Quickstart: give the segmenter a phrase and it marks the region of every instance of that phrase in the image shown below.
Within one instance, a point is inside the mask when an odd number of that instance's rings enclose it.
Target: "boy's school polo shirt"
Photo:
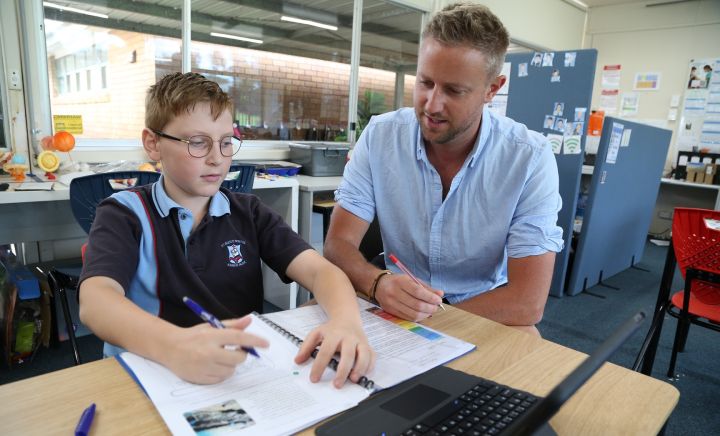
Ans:
[[[254,311],[262,312],[263,290],[261,267],[262,260],[287,283],[292,281],[284,275],[287,267],[297,255],[311,247],[285,223],[281,217],[266,206],[254,195],[233,193],[223,188],[211,199],[208,213],[190,234],[193,218],[190,211],[177,204],[165,194],[161,180],[155,184],[128,190],[115,194],[98,205],[90,234],[80,281],[93,276],[105,276],[116,280],[123,288],[127,297],[148,312],[177,325],[187,327],[203,321],[181,301],[184,296],[190,297],[220,319],[237,318]]]

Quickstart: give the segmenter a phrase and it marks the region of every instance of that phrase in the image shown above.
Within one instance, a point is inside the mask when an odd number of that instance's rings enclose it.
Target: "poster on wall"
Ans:
[[[607,114],[613,114],[616,112],[618,103],[618,90],[610,90],[604,89],[601,91],[600,104],[600,110],[602,110]]]
[[[634,80],[633,90],[640,91],[652,91],[660,89],[660,73],[656,72],[651,72],[649,73],[636,73]]]
[[[706,89],[709,87],[716,62],[715,61],[708,59],[703,60],[691,61],[690,65],[687,85],[687,89]]]
[[[708,59],[694,59],[689,62],[687,81],[684,85],[686,89],[677,134],[677,149],[683,151],[690,151],[694,150],[712,152],[716,153],[720,152],[720,58],[710,58]]]
[[[620,63],[615,65],[604,65],[601,78],[601,89],[619,89],[620,85],[620,75],[621,67]]]
[[[620,116],[632,116],[637,115],[638,111],[639,103],[639,98],[638,94],[634,93],[624,93],[621,98],[620,107]]]

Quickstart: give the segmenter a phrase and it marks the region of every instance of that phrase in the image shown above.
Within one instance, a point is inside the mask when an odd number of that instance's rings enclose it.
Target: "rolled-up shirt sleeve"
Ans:
[[[373,136],[374,124],[372,120],[363,132],[355,146],[352,152],[350,160],[345,167],[342,181],[335,193],[335,200],[342,208],[368,222],[372,222],[375,215],[375,202],[372,173],[370,158],[370,144]]]
[[[531,170],[520,198],[509,229],[507,244],[507,254],[511,259],[543,254],[547,252],[561,252],[564,244],[562,232],[562,228],[557,225],[558,213],[562,206],[562,201],[559,191],[559,177],[555,158],[547,142],[538,157],[534,166]]]

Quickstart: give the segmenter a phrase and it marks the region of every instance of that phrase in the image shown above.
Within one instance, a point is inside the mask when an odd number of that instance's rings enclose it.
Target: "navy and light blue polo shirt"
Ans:
[[[222,189],[211,198],[208,212],[192,233],[193,214],[175,202],[165,193],[162,177],[157,183],[117,193],[99,204],[90,234],[80,281],[92,276],[107,276],[119,282],[129,299],[146,311],[179,326],[187,327],[203,322],[181,301],[184,296],[189,296],[220,319],[240,317],[253,311],[262,311],[263,289],[261,266],[262,260],[286,282],[292,281],[284,274],[289,264],[297,255],[311,247],[288,226],[281,217],[266,206],[254,195],[235,193]],[[113,355],[124,350],[105,343],[104,355]],[[82,291],[92,292],[91,288]]]

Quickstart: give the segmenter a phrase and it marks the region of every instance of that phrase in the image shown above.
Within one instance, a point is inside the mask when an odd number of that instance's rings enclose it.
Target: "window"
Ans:
[[[346,138],[348,115],[353,3],[328,0],[297,0],[293,2],[192,2],[191,69],[216,81],[232,96],[235,106],[234,117],[248,140],[342,140]],[[138,145],[140,131],[144,125],[144,98],[147,88],[164,75],[182,70],[180,21],[183,1],[179,0],[56,0],[54,4],[73,7],[73,12],[44,4],[52,115],[82,115],[83,133],[77,136],[79,146],[98,143],[95,139],[107,138],[134,140]],[[365,0],[366,15],[363,25],[363,47],[361,53],[361,97],[368,91],[383,96],[383,111],[395,108],[397,78],[414,72],[421,12],[383,0]],[[406,80],[399,98],[407,99],[413,84]]]
[[[156,82],[159,72],[180,72],[180,40],[180,21],[182,1],[176,0],[151,3],[119,0],[111,2],[75,0],[71,2],[59,1],[53,3],[62,6],[72,6],[76,11],[62,10],[45,5],[45,29],[48,60],[51,109],[52,115],[80,115],[82,119],[82,133],[75,133],[78,146],[102,144],[107,138],[140,145],[140,132],[144,126],[144,101],[147,88]]]
[[[401,107],[412,106],[412,93],[416,68],[422,17],[422,12],[384,0],[365,0],[363,4],[363,24],[362,28],[358,99],[357,139],[372,115],[387,112]]]

